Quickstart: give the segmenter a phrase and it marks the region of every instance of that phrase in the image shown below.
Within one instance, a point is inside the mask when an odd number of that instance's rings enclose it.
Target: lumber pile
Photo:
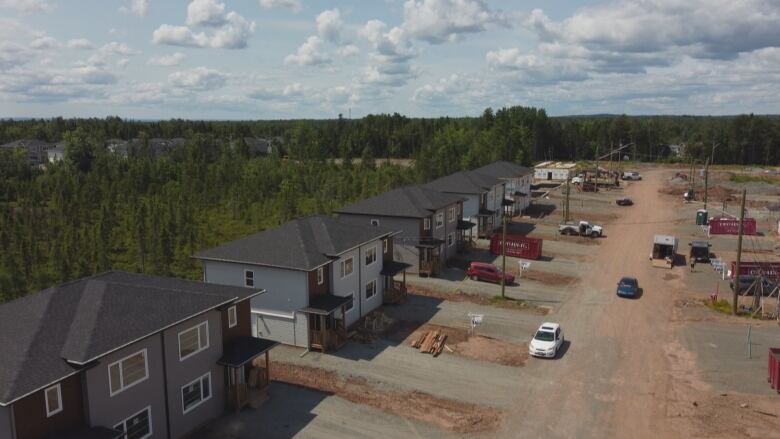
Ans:
[[[431,331],[421,331],[411,342],[411,347],[419,349],[419,352],[431,354],[435,357],[441,353],[445,346],[447,335],[438,330]]]

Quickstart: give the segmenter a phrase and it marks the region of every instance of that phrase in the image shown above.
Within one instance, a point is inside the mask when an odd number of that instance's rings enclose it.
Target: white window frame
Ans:
[[[54,415],[63,411],[61,389],[60,382],[44,390],[47,417],[50,417]],[[49,391],[56,389],[57,399],[57,407],[54,411],[50,411],[49,404]]]
[[[448,210],[449,222],[453,222],[455,221],[456,213],[455,214],[456,208],[454,207],[449,207]]]
[[[109,381],[109,392],[112,397],[130,388],[147,380],[149,376],[148,363],[148,353],[146,347],[129,355],[108,365],[107,370]],[[126,386],[124,384],[122,363],[126,360],[140,353],[143,353],[144,361],[144,369],[145,373],[144,377]],[[111,367],[118,364],[119,370],[120,387],[117,391],[113,391],[113,387],[111,381]]]
[[[438,212],[435,217],[436,223],[436,229],[443,227],[444,223],[444,212]]]
[[[178,341],[178,346],[179,358],[180,362],[185,360],[209,348],[210,344],[210,340],[208,320],[206,320],[191,327],[179,332],[177,337]],[[199,349],[195,350],[194,352],[190,353],[183,357],[181,355],[181,335],[192,330],[197,330],[199,343],[198,342]],[[200,327],[205,325],[206,331],[206,340],[205,345],[201,345],[200,334]]]
[[[364,294],[366,294],[366,300],[368,300],[376,296],[377,296],[377,280],[375,279],[366,283],[364,289]],[[371,296],[368,296],[366,292],[366,288],[373,283],[373,292]]]
[[[447,235],[447,246],[450,247],[454,245],[455,241],[455,233],[451,233]]]
[[[233,306],[229,307],[227,311],[228,319],[228,328],[232,328],[236,326],[237,326],[237,308],[234,304]]]
[[[373,218],[369,220],[370,224],[370,225],[375,226],[379,226],[379,219]]]
[[[180,390],[181,397],[182,403],[182,413],[187,414],[207,401],[210,400],[213,394],[213,389],[211,377],[211,373],[210,371],[205,374],[182,386]],[[209,394],[207,398],[203,398],[203,387],[201,384],[201,400],[197,403],[185,409],[184,404],[184,389],[196,383],[201,382],[204,378],[208,378],[209,388]]]
[[[424,230],[430,230],[431,226],[431,223],[430,218],[425,217],[424,220],[423,226]]]
[[[254,271],[252,270],[246,270],[245,268],[244,273],[244,283],[246,287],[254,287]],[[251,278],[247,275],[251,273]],[[250,279],[251,281],[251,286],[250,283]]]
[[[324,282],[324,267],[321,267],[317,268],[316,276],[317,278],[317,285],[322,285]]]
[[[340,276],[342,279],[347,277],[354,273],[354,257],[350,256],[349,258],[345,258],[344,260],[340,261]],[[351,260],[351,271],[348,273],[346,273],[346,262]]]
[[[351,293],[346,296],[343,297],[349,297],[352,299],[349,301],[348,308],[346,307],[347,305],[345,304],[345,312],[350,312],[353,308],[354,310],[354,303],[355,299],[354,297],[354,293]]]
[[[383,254],[386,254],[388,250],[388,239],[386,238],[384,238],[382,242]]]
[[[365,258],[368,258],[369,252],[369,251],[373,250],[373,261],[369,262],[365,262],[365,260],[364,259],[365,265],[366,267],[370,266],[376,263],[377,261],[377,256],[378,252],[377,250],[377,246],[373,246],[375,247],[368,248],[366,251]]]
[[[145,411],[148,413],[147,420],[148,418],[149,433],[141,438],[139,439],[145,439],[151,437],[153,434],[153,427],[151,406],[148,406],[143,409],[128,417],[113,426],[115,430],[119,430],[124,432],[126,437],[127,428],[126,422],[132,418],[137,416]],[[124,428],[117,428],[121,425]]]

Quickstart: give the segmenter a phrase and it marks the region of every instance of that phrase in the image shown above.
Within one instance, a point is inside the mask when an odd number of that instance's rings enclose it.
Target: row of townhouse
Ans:
[[[263,293],[261,289],[228,286],[120,272],[108,272],[61,285],[0,305],[0,412],[0,439],[70,438],[115,439],[180,438],[230,407],[236,409],[264,398],[268,381],[268,350],[278,343],[252,336],[249,301]]]

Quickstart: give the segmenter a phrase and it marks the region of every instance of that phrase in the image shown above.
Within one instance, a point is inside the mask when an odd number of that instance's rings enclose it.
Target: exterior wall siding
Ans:
[[[87,370],[85,374],[88,418],[91,426],[103,426],[112,428],[117,424],[147,407],[151,407],[151,422],[153,434],[150,438],[167,438],[162,343],[162,336],[158,333],[100,359],[96,367]],[[108,365],[145,348],[147,353],[148,378],[112,396],[110,394]]]
[[[382,240],[375,240],[361,247],[360,251],[361,255],[360,261],[361,281],[359,296],[361,303],[361,317],[380,307],[383,301],[384,285],[384,281],[383,277],[380,273],[383,267],[382,250]],[[372,280],[376,282],[376,293],[370,298],[366,298],[365,289],[366,285]],[[371,248],[376,248],[376,260],[369,265],[365,264],[365,258],[366,252]],[[351,326],[356,320],[346,320],[347,326]]]
[[[11,406],[6,407],[0,406],[0,438],[4,438],[15,439],[13,428],[12,415],[12,410]]]
[[[332,293],[337,296],[347,296],[352,293],[354,298],[352,309],[346,312],[345,320],[345,324],[349,326],[360,318],[362,302],[360,300],[362,290],[360,286],[361,282],[361,269],[363,262],[362,257],[363,253],[358,248],[344,253],[336,260],[331,265]],[[340,262],[353,257],[353,269],[352,273],[342,278],[340,274]]]
[[[229,320],[228,313],[228,308],[221,311],[222,344],[228,343],[237,337],[244,336],[252,336],[251,311],[250,300],[243,300],[235,305],[236,307],[236,312],[237,324],[232,328],[228,327]]]
[[[32,439],[43,438],[50,434],[57,432],[63,432],[77,428],[84,425],[84,419],[82,389],[82,376],[79,373],[60,382],[60,388],[62,407],[62,411],[49,417],[46,410],[45,389],[37,391],[13,404],[14,423],[17,439]],[[10,419],[7,427],[11,428]],[[4,422],[0,420],[0,427]]]
[[[213,310],[179,324],[163,332],[165,362],[167,370],[167,382],[169,415],[171,434],[172,438],[180,438],[195,428],[222,413],[224,409],[225,399],[224,376],[223,367],[216,364],[222,354],[222,333],[221,312]],[[178,333],[204,322],[208,322],[209,343],[207,348],[180,361]],[[183,409],[181,387],[201,377],[211,371],[211,397],[184,414]]]

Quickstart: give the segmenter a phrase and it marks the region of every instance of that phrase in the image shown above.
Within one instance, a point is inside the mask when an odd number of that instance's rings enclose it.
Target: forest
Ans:
[[[0,151],[0,303],[65,281],[112,269],[200,279],[200,268],[190,255],[200,250],[268,228],[302,215],[331,212],[337,207],[402,185],[423,182],[461,169],[471,169],[496,160],[509,160],[528,165],[541,160],[587,160],[602,154],[613,146],[631,144],[626,153],[635,161],[706,160],[716,144],[715,163],[777,165],[780,160],[780,117],[747,115],[730,117],[671,116],[644,117],[612,116],[550,118],[543,109],[522,107],[486,109],[480,116],[468,118],[409,118],[399,115],[372,115],[357,119],[273,121],[135,121],[118,118],[0,120],[0,144],[24,138],[66,143],[66,160],[40,167],[30,166],[23,151]],[[186,144],[158,157],[143,148],[126,158],[111,153],[104,147],[106,139],[186,138]],[[255,156],[241,139],[252,136],[278,138],[281,148],[268,156]],[[411,158],[413,166],[375,165],[374,158]],[[686,144],[686,157],[670,157],[668,144]],[[336,165],[331,158],[345,159]]]

